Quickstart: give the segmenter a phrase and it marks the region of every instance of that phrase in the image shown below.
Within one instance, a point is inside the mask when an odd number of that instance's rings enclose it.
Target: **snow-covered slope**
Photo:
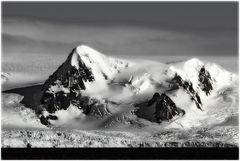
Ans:
[[[100,78],[100,75],[104,77],[102,74],[106,75],[109,79],[112,79],[119,71],[120,73],[121,68],[128,67],[128,63],[121,60],[109,57],[108,57],[97,51],[87,46],[83,45],[77,47],[75,53],[72,55],[71,64],[77,68],[79,68],[79,65],[77,60],[80,57],[85,64],[87,66],[92,68],[93,75],[99,76]]]
[[[88,94],[92,94],[101,93],[107,89],[108,89],[107,84],[112,80],[113,80],[116,75],[121,72],[124,68],[128,68],[132,65],[131,62],[129,62],[122,60],[108,57],[97,51],[87,46],[83,45],[76,47],[76,51],[73,55],[71,63],[74,66],[78,68],[78,64],[76,60],[76,58],[80,58],[84,63],[86,66],[90,68],[94,77],[95,81],[91,82],[92,83],[87,82],[85,83],[86,89],[84,92]]]
[[[22,104],[20,103],[23,98],[23,96],[16,94],[8,94],[2,93],[1,112],[1,119],[2,127],[5,128],[32,128],[45,129],[46,127],[40,123],[40,121],[37,117],[35,113],[36,112],[31,109],[26,107]]]

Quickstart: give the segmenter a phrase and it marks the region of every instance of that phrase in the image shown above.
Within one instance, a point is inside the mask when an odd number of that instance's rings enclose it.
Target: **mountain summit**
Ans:
[[[80,108],[84,108],[84,111],[88,111],[86,106],[82,107],[84,102],[86,102],[86,97],[82,96],[82,92],[97,91],[97,89],[106,88],[109,81],[111,81],[115,75],[119,73],[122,68],[128,67],[128,63],[124,62],[124,61],[108,57],[93,49],[85,45],[81,45],[73,49],[63,64],[46,80],[42,88],[43,95],[41,99],[42,107],[50,113],[53,113],[59,110],[65,110],[71,105]],[[43,122],[46,122],[43,118]],[[48,116],[48,118],[52,118]]]

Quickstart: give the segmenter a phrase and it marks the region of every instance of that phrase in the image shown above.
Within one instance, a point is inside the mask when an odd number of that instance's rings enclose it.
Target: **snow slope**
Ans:
[[[23,96],[16,94],[8,94],[2,93],[1,114],[1,119],[2,127],[5,128],[29,128],[46,129],[46,127],[41,124],[40,121],[33,110],[24,106],[20,102],[23,98]]]
[[[115,76],[117,74],[124,68],[127,68],[131,66],[131,63],[126,61],[121,60],[108,57],[89,47],[84,45],[82,45],[77,47],[75,52],[72,56],[71,63],[71,65],[76,67],[78,70],[78,61],[79,57],[84,63],[87,67],[90,67],[94,76],[95,80],[94,82],[85,82],[86,90],[83,92],[87,95],[96,95],[97,93],[102,94],[102,92],[107,92],[108,88],[107,85]]]

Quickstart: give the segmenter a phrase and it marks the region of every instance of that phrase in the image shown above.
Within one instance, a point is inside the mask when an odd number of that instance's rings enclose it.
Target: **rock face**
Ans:
[[[165,120],[169,120],[173,118],[174,116],[182,114],[183,116],[185,113],[185,111],[177,107],[173,101],[172,101],[170,97],[169,97],[165,94],[164,93],[160,95],[159,93],[155,93],[153,96],[153,97],[148,103],[149,106],[153,104],[154,103],[156,103],[155,107],[156,109],[155,113],[155,117],[157,122],[160,123]]]
[[[209,95],[211,90],[213,89],[212,84],[212,79],[210,73],[206,70],[204,66],[200,69],[199,74],[199,85],[202,90],[205,91],[206,95]]]
[[[181,78],[181,76],[180,76],[176,73],[174,77],[171,81],[172,85],[173,83],[173,88],[176,89],[177,89],[181,87],[189,94],[191,98],[195,103],[198,109],[202,110],[201,105],[202,107],[202,103],[200,98],[198,94],[194,89],[191,82],[190,81],[186,81]]]
[[[80,107],[79,106],[81,102],[81,90],[85,90],[85,86],[84,82],[89,81],[89,82],[94,81],[94,78],[92,74],[91,69],[86,66],[79,56],[77,60],[79,65],[78,69],[74,66],[72,66],[69,62],[72,57],[72,55],[75,51],[75,48],[68,57],[65,63],[62,64],[48,79],[44,84],[42,89],[43,93],[42,97],[41,102],[49,113],[54,113],[55,111],[68,108],[70,104],[72,104],[78,107]]]

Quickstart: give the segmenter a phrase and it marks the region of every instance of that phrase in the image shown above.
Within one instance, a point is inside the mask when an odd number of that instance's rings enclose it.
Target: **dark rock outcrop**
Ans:
[[[50,124],[48,120],[46,118],[45,116],[44,118],[43,114],[41,117],[40,115],[40,122],[44,125],[48,126]]]
[[[202,90],[205,91],[206,95],[209,95],[211,90],[213,90],[212,83],[212,79],[210,73],[206,70],[204,66],[200,69],[199,73],[199,77],[198,75],[199,79],[199,85]]]
[[[194,101],[198,109],[202,110],[201,106],[202,106],[201,98],[200,98],[199,94],[195,91],[193,87],[192,82],[183,80],[180,76],[176,73],[174,77],[170,82],[173,86],[172,85],[172,89],[179,89],[180,87],[182,88],[190,95],[191,99],[192,100]]]
[[[151,104],[156,103],[155,107],[156,109],[155,113],[155,117],[157,122],[160,123],[163,121],[172,119],[174,116],[182,114],[183,115],[185,115],[185,111],[177,107],[173,101],[172,101],[170,97],[169,97],[165,94],[164,93],[160,95],[159,93],[155,93],[153,96],[153,97],[148,103],[148,105],[153,105]]]
[[[49,120],[57,120],[58,119],[57,116],[53,115],[49,114],[51,115],[49,115],[45,117],[42,115],[40,117],[40,122],[44,125],[49,126],[50,124]]]

